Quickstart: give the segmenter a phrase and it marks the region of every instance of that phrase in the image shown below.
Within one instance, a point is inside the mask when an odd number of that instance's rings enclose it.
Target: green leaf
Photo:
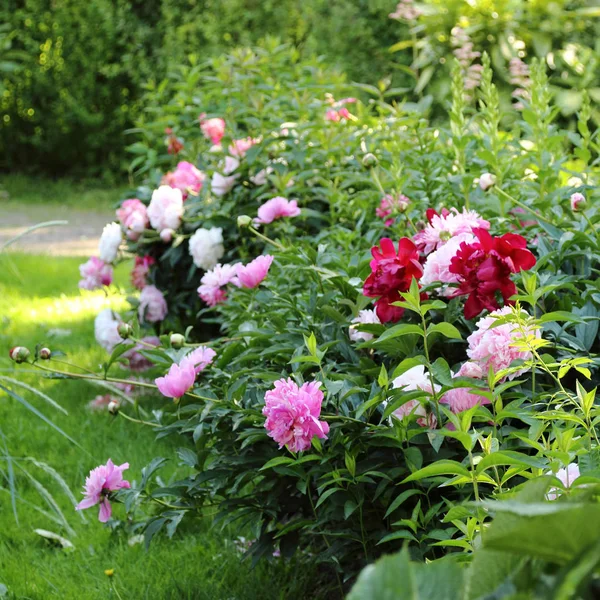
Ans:
[[[390,505],[387,510],[384,516],[384,520],[386,518],[398,508],[409,498],[417,494],[422,494],[422,492],[416,489],[409,489],[399,494]]]
[[[476,466],[476,473],[479,474],[494,466],[524,466],[542,469],[547,468],[547,461],[540,458],[531,457],[522,453],[511,451],[498,451],[482,458]]]
[[[260,469],[261,471],[282,465],[289,465],[295,462],[293,458],[289,457],[277,457],[270,460]]]
[[[440,460],[432,464],[417,471],[404,479],[402,483],[406,483],[408,482],[441,475],[459,475],[470,479],[472,474],[462,465],[456,461],[448,460]]]
[[[433,325],[427,328],[427,336],[435,333],[439,333],[450,339],[462,339],[460,331],[453,325],[449,323],[445,322],[441,322]]]
[[[417,541],[413,534],[407,530],[401,530],[386,535],[376,544],[379,545],[391,541],[399,539],[407,539],[413,541]]]
[[[423,331],[421,327],[417,325],[411,324],[400,324],[394,326],[387,330],[376,340],[373,342],[376,344],[383,342],[387,340],[407,335],[417,334],[423,337]]]

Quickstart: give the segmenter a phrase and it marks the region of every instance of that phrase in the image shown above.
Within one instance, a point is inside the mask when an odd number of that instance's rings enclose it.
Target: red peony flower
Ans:
[[[468,295],[464,310],[465,318],[471,319],[477,316],[485,309],[492,311],[499,308],[497,294],[501,295],[505,304],[511,304],[509,298],[517,292],[515,284],[510,278],[511,274],[534,267],[536,261],[535,257],[526,247],[526,241],[522,236],[510,233],[494,238],[484,229],[479,228],[472,231],[479,241],[470,244],[462,243],[456,255],[451,262],[449,270],[459,276],[459,286],[453,296]]]
[[[377,316],[382,323],[394,321],[398,321],[404,313],[404,308],[392,306],[392,303],[400,300],[400,292],[405,292],[409,290],[413,278],[419,279],[424,271],[419,261],[419,253],[414,243],[408,238],[402,238],[399,242],[397,252],[392,241],[388,238],[383,238],[378,246],[373,247],[371,251],[373,258],[370,264],[372,272],[364,283],[363,292],[366,297],[380,297],[375,304]]]

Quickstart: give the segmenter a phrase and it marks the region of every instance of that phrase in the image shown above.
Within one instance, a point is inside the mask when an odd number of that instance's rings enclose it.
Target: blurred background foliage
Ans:
[[[0,170],[45,172],[55,175],[121,177],[129,162],[125,131],[141,116],[143,94],[188,61],[191,54],[201,61],[240,46],[250,45],[271,34],[296,48],[296,61],[321,54],[329,66],[342,69],[349,79],[389,90],[400,101],[430,95],[432,115],[441,115],[449,97],[449,59],[454,51],[452,30],[458,26],[466,32],[477,51],[491,54],[498,85],[505,88],[505,102],[510,96],[508,61],[517,56],[528,62],[534,55],[544,59],[557,92],[557,102],[566,124],[580,106],[585,89],[594,101],[600,100],[600,49],[598,0],[426,0],[415,5],[422,14],[412,21],[388,18],[395,8],[394,0],[133,0],[3,0],[0,11]]]

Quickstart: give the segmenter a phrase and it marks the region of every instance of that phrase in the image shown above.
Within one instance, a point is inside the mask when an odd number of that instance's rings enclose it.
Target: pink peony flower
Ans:
[[[570,488],[575,480],[580,477],[580,470],[577,464],[571,463],[565,468],[559,469],[555,475],[562,483],[565,489]],[[548,500],[555,500],[563,493],[557,487],[551,487],[546,496]],[[551,475],[553,474],[550,470],[547,474]]]
[[[100,259],[96,257],[91,257],[87,262],[79,266],[80,275],[83,279],[79,283],[79,288],[90,290],[94,290],[111,284],[113,279],[113,267],[110,265],[105,263]]]
[[[228,150],[231,155],[239,158],[245,156],[246,152],[253,146],[261,141],[260,138],[255,138],[247,137],[247,138],[235,140],[233,142],[229,147]]]
[[[427,210],[428,225],[414,236],[413,240],[418,249],[426,255],[444,245],[449,239],[455,236],[468,233],[473,233],[473,229],[480,228],[487,230],[490,228],[490,223],[480,217],[479,213],[465,209],[460,213],[455,207],[451,211],[443,210],[441,215],[432,209]]]
[[[129,468],[128,462],[116,467],[110,458],[106,465],[101,465],[91,470],[86,480],[83,493],[85,497],[76,507],[76,510],[82,510],[100,504],[98,520],[104,524],[110,519],[112,512],[110,501],[110,494],[121,489],[126,489],[131,487],[129,482],[123,479],[123,471]]]
[[[341,118],[337,110],[331,109],[326,111],[325,115],[325,119],[328,121],[333,122],[339,122]]]
[[[147,284],[147,276],[152,265],[156,262],[155,259],[148,255],[141,257],[136,255],[135,264],[131,272],[130,278],[133,286],[137,289],[142,290]]]
[[[235,171],[240,165],[240,161],[236,158],[230,156],[226,156],[224,162],[222,165],[222,170],[225,175],[229,175]]]
[[[423,365],[418,365],[409,369],[401,375],[395,378],[392,383],[392,388],[397,389],[401,389],[406,392],[418,390],[419,389],[431,395],[433,391],[437,392],[440,390],[440,386],[436,384],[432,387],[430,376]],[[417,422],[420,426],[433,428],[437,427],[437,420],[433,413],[428,414],[426,409],[417,398],[407,402],[401,406],[392,413],[395,417],[401,420],[413,414],[418,416]]]
[[[212,193],[216,196],[221,197],[228,193],[234,186],[236,181],[237,175],[228,176],[224,176],[217,172],[214,172],[211,181],[211,187]]]
[[[147,285],[142,291],[140,295],[138,313],[140,321],[153,323],[161,321],[164,319],[168,311],[167,303],[162,292],[153,285]]]
[[[166,397],[175,399],[179,399],[188,391],[192,388],[195,382],[196,374],[193,362],[183,359],[180,365],[173,363],[165,376],[155,379],[155,383],[161,393]]]
[[[200,298],[212,307],[222,302],[226,299],[226,292],[222,288],[231,282],[238,285],[236,270],[236,265],[224,265],[218,264],[211,270],[206,272],[201,280],[201,284],[197,290]]]
[[[279,443],[279,449],[286,445],[291,452],[300,452],[310,448],[312,438],[316,436],[321,439],[325,439],[329,431],[328,423],[319,420],[323,398],[323,393],[319,389],[321,382],[304,383],[300,388],[291,378],[278,380],[274,384],[274,389],[267,391],[265,395],[265,406],[262,412],[266,416],[265,427],[270,437]]]
[[[581,212],[587,206],[587,202],[585,196],[577,191],[570,196],[570,204],[572,212]]]
[[[164,230],[176,230],[180,225],[184,210],[181,190],[162,184],[159,188],[153,191],[151,201],[147,211],[150,222],[153,228],[160,233]]]
[[[459,413],[469,409],[476,405],[483,405],[490,404],[490,400],[486,397],[478,394],[476,389],[467,387],[461,387],[450,390],[443,395],[439,402],[447,404],[451,411],[455,413]],[[477,379],[481,379],[484,374],[480,366],[476,363],[468,361],[461,366],[459,370],[453,377],[469,377]]]
[[[375,311],[368,309],[366,310],[361,310],[356,318],[352,320],[353,325],[349,326],[349,336],[350,340],[356,342],[373,340],[373,334],[366,332],[359,331],[356,329],[356,325],[363,324],[379,324],[381,323]]]
[[[244,288],[256,288],[266,277],[273,260],[273,256],[267,255],[259,256],[246,265],[238,264],[236,266],[236,273],[240,286]]]
[[[290,201],[283,197],[275,197],[263,204],[258,210],[258,217],[253,220],[257,224],[268,224],[273,222],[274,220],[285,217],[294,217],[300,215],[301,211],[298,207],[296,200]]]
[[[185,200],[189,194],[197,195],[201,189],[206,175],[189,162],[182,161],[177,164],[176,170],[166,173],[161,182],[167,185],[180,190],[182,194],[182,199]]]
[[[184,361],[192,365],[196,375],[203,371],[213,360],[217,353],[212,349],[205,346],[199,346],[184,357],[181,361],[182,365]]]
[[[222,118],[215,118],[205,119],[205,113],[202,113],[199,117],[200,127],[202,132],[206,138],[210,140],[212,144],[219,145],[225,133],[226,124]]]
[[[149,224],[149,219],[145,204],[138,199],[127,199],[122,203],[120,208],[116,212],[117,217],[125,231],[128,239],[135,241],[139,238]]]
[[[516,359],[528,360],[532,358],[531,352],[520,350],[513,345],[516,340],[524,339],[516,323],[506,323],[492,328],[491,326],[496,323],[497,317],[511,314],[512,308],[508,306],[492,312],[486,317],[480,319],[477,323],[477,328],[467,339],[468,345],[467,354],[471,360],[481,368],[483,374],[486,376],[491,366],[494,372],[508,368]],[[526,328],[525,334],[541,338],[541,333],[539,329]],[[529,366],[509,375],[508,379],[513,379],[527,371]]]
[[[376,208],[376,216],[385,220],[384,224],[387,228],[392,225],[395,220],[392,218],[386,218],[395,212],[404,212],[408,207],[411,201],[405,195],[401,194],[394,196],[391,194],[387,194],[380,200],[380,206]]]

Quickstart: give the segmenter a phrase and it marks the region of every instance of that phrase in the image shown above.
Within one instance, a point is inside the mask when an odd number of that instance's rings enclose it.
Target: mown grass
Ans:
[[[44,391],[69,412],[66,416],[29,392],[10,386],[82,446],[78,448],[17,402],[0,391],[0,429],[5,437],[6,450],[0,438],[0,584],[7,585],[10,598],[95,600],[109,598],[147,599],[266,600],[304,596],[302,576],[293,564],[276,560],[252,570],[247,562],[242,563],[230,539],[233,533],[210,529],[208,519],[188,519],[172,540],[158,535],[147,552],[142,544],[128,545],[132,534],[97,523],[95,510],[86,511],[85,522],[73,509],[73,502],[44,470],[25,460],[30,456],[54,468],[79,499],[79,490],[89,469],[111,458],[117,463],[130,462],[129,480],[139,480],[141,468],[157,455],[170,458],[170,465],[161,476],[168,478],[179,469],[172,439],[156,440],[151,430],[104,413],[92,413],[85,405],[101,390],[85,382],[40,379],[34,375],[26,375],[8,359],[7,349],[18,344],[34,348],[39,341],[67,353],[66,359],[92,368],[107,358],[105,352],[94,343],[93,316],[108,304],[119,310],[122,300],[119,296],[106,298],[102,292],[79,292],[77,285],[79,259],[6,254],[0,256],[0,375],[22,379]],[[18,466],[22,464],[45,486],[73,531],[51,520],[56,513]],[[47,529],[68,538],[76,547],[69,554],[34,533],[35,528]],[[18,525],[14,515],[9,491],[6,453],[14,458]],[[117,283],[126,280],[126,266],[117,271]],[[114,516],[124,518],[123,505],[115,505]],[[59,338],[48,335],[52,329],[64,330]],[[113,578],[104,574],[106,569],[115,569]],[[36,510],[36,506],[47,512],[48,516]]]

